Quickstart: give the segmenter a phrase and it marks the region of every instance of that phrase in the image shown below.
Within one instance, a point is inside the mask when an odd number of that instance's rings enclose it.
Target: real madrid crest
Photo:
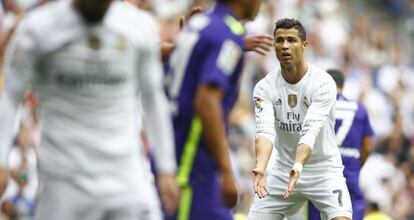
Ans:
[[[101,43],[100,39],[96,36],[94,35],[90,35],[88,38],[88,44],[89,48],[93,49],[94,50],[99,50],[101,47]]]
[[[297,104],[297,95],[293,94],[289,94],[288,97],[288,105],[292,108],[294,108]]]

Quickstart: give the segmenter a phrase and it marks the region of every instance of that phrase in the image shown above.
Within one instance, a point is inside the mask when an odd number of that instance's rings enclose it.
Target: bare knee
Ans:
[[[331,220],[353,220],[351,218],[342,216],[338,216],[340,217],[335,217]]]

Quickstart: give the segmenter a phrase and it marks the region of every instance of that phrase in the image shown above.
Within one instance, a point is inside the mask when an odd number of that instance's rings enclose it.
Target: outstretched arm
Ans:
[[[361,158],[360,157],[361,162],[361,166],[363,166],[368,157],[373,151],[374,147],[373,146],[373,140],[372,136],[365,136],[362,141],[362,145]]]
[[[276,135],[275,130],[274,122],[275,122],[273,105],[268,90],[267,85],[265,81],[260,81],[256,86],[254,90],[254,101],[255,107],[256,129],[255,149],[256,153],[256,160],[255,167],[252,171],[255,177],[254,180],[254,191],[260,198],[264,198],[268,193],[267,187],[266,174],[265,174],[267,165],[272,152]]]
[[[247,52],[252,51],[257,53],[261,55],[266,55],[266,53],[270,51],[273,47],[273,37],[269,35],[264,34],[260,35],[244,36],[244,50]],[[180,17],[179,24],[181,30],[188,22],[193,15],[203,12],[204,9],[200,6],[194,6],[187,15]],[[174,49],[175,48],[175,44],[168,42],[161,42],[160,49],[161,47],[161,52],[163,60],[167,60]]]
[[[248,52],[252,51],[257,53],[261,55],[265,55],[272,49],[273,43],[273,39],[271,36],[267,35],[255,35],[251,36],[245,36],[244,41],[244,51]],[[163,60],[167,60],[174,49],[175,48],[175,44],[168,42],[161,42],[160,49],[161,47],[161,52]]]
[[[312,150],[310,146],[306,144],[302,143],[297,146],[295,160],[295,162],[291,170],[290,171],[290,178],[287,191],[284,193],[283,198],[286,199],[288,198],[290,194],[294,189],[301,172],[302,172],[303,165],[307,162],[310,157]]]
[[[255,167],[252,171],[255,177],[253,185],[255,193],[257,194],[259,198],[263,198],[270,193],[268,193],[266,175],[266,169],[269,159],[270,159],[273,148],[273,143],[267,139],[263,137],[257,137],[255,141],[255,148],[256,154]]]
[[[264,56],[265,55],[273,48],[273,37],[269,35],[253,35],[251,36],[245,36],[244,41],[244,50],[247,52],[252,51]]]
[[[158,172],[157,179],[157,183],[159,187],[161,200],[166,208],[167,214],[171,214],[175,212],[178,204],[179,190],[175,177],[176,165],[172,121],[166,96],[164,90],[162,80],[163,76],[160,56],[157,38],[158,34],[158,30],[154,28],[152,35],[148,37],[147,48],[142,48],[141,54],[138,67],[138,86],[142,100],[138,102],[142,105],[148,123],[146,123],[147,134],[154,147],[153,150],[156,166]],[[155,22],[147,27],[156,27]]]
[[[191,17],[195,15],[196,14],[201,13],[203,10],[204,9],[200,6],[194,6],[187,15],[183,16],[181,16],[179,22],[179,26],[180,30],[187,24]],[[162,60],[164,61],[168,60],[168,59],[175,47],[175,43],[165,42],[166,41],[160,43],[162,44],[160,46],[161,50]]]
[[[361,161],[361,165],[362,167],[369,156],[374,150],[374,146],[373,141],[374,132],[371,125],[368,113],[364,105],[360,105],[361,111],[364,112],[365,117],[364,118],[364,123],[365,127],[363,132],[364,136],[361,144],[362,145],[360,161]]]
[[[181,29],[187,24],[190,19],[190,18],[196,14],[203,12],[203,7],[199,6],[194,6],[187,15],[183,16],[180,17],[179,24],[179,28]]]
[[[336,98],[336,86],[333,80],[331,80],[322,83],[317,89],[316,93],[312,100],[303,122],[303,128],[300,135],[300,139],[297,146],[295,160],[294,164],[290,172],[290,178],[287,190],[284,194],[284,199],[288,198],[290,194],[294,189],[303,167],[306,163],[310,157],[317,136],[319,132],[324,125],[331,111],[334,106]]]

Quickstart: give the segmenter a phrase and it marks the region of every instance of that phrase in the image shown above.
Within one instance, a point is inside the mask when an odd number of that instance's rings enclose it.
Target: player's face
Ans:
[[[303,59],[303,54],[308,45],[308,41],[302,41],[299,35],[299,31],[293,28],[289,29],[277,29],[274,36],[275,42],[274,46],[277,58],[282,65],[292,65],[299,64]]]
[[[103,18],[112,1],[113,0],[74,0],[74,4],[77,9],[84,20],[89,23],[96,23],[100,22]]]
[[[241,19],[253,20],[256,16],[259,10],[261,2],[261,0],[240,0],[240,4],[242,4],[243,12],[243,18]]]

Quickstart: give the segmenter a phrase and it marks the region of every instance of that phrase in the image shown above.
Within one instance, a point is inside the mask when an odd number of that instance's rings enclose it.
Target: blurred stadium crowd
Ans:
[[[371,155],[363,168],[360,179],[360,183],[367,201],[378,204],[380,210],[398,220],[414,219],[414,43],[414,0],[264,0],[261,10],[255,21],[246,24],[249,34],[272,34],[274,23],[278,18],[291,17],[299,19],[306,27],[311,47],[306,52],[307,60],[322,68],[340,68],[346,75],[344,94],[351,99],[361,100],[367,107],[375,135],[375,153]],[[237,173],[241,196],[236,212],[242,215],[247,213],[253,196],[251,169],[253,165],[254,151],[254,134],[255,128],[252,95],[253,87],[256,82],[279,65],[273,51],[264,56],[253,53],[248,55],[241,85],[240,98],[231,116],[231,127],[229,135],[235,172]],[[9,165],[13,169],[6,195],[2,198],[0,219],[30,219],[35,205],[35,195],[37,186],[36,165],[36,150],[39,145],[38,127],[36,110],[37,106],[35,95],[28,92],[25,104],[20,109],[20,121],[16,123],[16,139],[10,155]],[[11,33],[25,12],[40,4],[44,4],[48,0],[1,0],[2,6],[0,13],[0,56],[2,56]],[[162,40],[174,42],[178,34],[178,17],[160,20]],[[196,0],[193,4],[208,8],[212,0]],[[140,7],[151,10],[147,0],[133,0]]]

